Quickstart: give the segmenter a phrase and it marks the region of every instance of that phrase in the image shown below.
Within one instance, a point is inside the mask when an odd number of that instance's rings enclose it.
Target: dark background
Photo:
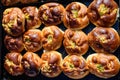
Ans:
[[[4,31],[2,27],[2,13],[7,7],[8,9],[8,7],[1,5],[1,2],[0,5],[0,24],[1,22],[0,27],[0,59],[1,63],[0,61],[1,64],[0,69],[1,69],[0,73],[1,77],[0,75],[0,80],[63,80],[61,79],[66,80],[72,80],[66,76],[62,73],[57,77],[55,78],[48,78],[40,74],[37,76],[33,78],[28,77],[25,75],[24,74],[21,76],[14,77],[10,75],[5,71],[3,66],[4,62],[4,57],[8,51],[5,47],[3,43],[4,37],[7,34],[5,33],[4,32]],[[58,2],[64,5],[64,7],[71,2],[76,1],[80,2],[86,5],[86,6],[90,6],[88,5],[94,0],[43,0],[41,3],[40,0],[39,1],[35,3],[27,4],[21,5],[23,4],[19,4],[12,6],[8,6],[11,7],[18,7],[22,8],[26,6],[35,6],[39,8],[39,6],[47,2],[49,2],[53,1]],[[86,78],[84,78],[80,80],[105,80],[95,76],[91,74],[90,74],[85,77]],[[86,33],[86,34],[92,30],[95,26],[94,25],[90,23],[85,29],[82,30]],[[64,49],[63,44],[60,49],[57,50],[63,55],[63,59],[67,54]],[[115,24],[114,26],[113,24],[113,28],[115,28],[118,32],[120,35],[119,25],[119,21],[117,20]],[[88,52],[84,55],[82,56],[85,58],[89,55],[95,52],[90,48],[89,48]],[[120,71],[119,74],[114,77],[108,79],[104,79],[107,80],[120,80]],[[120,46],[114,54],[114,55],[118,57],[120,61]],[[61,24],[57,26],[60,28],[64,31],[66,29],[63,24],[62,22]],[[36,53],[41,56],[43,49],[37,52]],[[41,29],[45,26],[43,25],[38,29],[43,30]],[[114,0],[118,3],[119,0]],[[23,54],[26,52],[24,51],[21,53]]]

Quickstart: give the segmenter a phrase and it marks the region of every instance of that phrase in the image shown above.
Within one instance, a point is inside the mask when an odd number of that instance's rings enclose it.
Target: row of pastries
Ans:
[[[118,6],[115,2],[114,0],[107,1],[105,0],[94,0],[89,6],[88,8],[83,4],[79,2],[73,2],[69,4],[68,4],[65,9],[62,4],[56,3],[46,3],[42,5],[41,5],[38,10],[35,6],[30,6],[22,8],[22,9],[15,7],[6,9],[3,14],[2,26],[7,34],[4,39],[4,43],[6,47],[6,48],[11,52],[6,54],[5,59],[4,66],[5,68],[11,75],[16,76],[20,75],[24,73],[28,76],[33,77],[35,77],[41,71],[42,74],[47,77],[55,77],[57,76],[63,71],[64,74],[70,78],[75,79],[80,79],[88,75],[89,73],[90,72],[95,75],[101,78],[109,78],[114,76],[119,72],[120,66],[119,60],[113,55],[114,53],[118,48],[120,44],[120,38],[118,32],[113,28],[112,27],[116,21],[117,10]],[[96,27],[86,35],[81,29],[87,27],[90,22],[89,21],[95,25]],[[57,50],[62,46],[62,43],[68,55],[63,59],[62,54],[54,50]],[[89,46],[97,53],[91,54],[89,55],[86,60],[80,55],[84,55],[88,50]],[[42,49],[42,46],[46,52],[42,53],[41,59],[36,53],[33,52],[36,52]],[[67,30],[63,31],[57,26],[55,25],[59,25],[62,21]],[[34,28],[39,28],[42,23],[46,26],[42,29],[43,30],[37,29]],[[23,55],[20,55],[24,48],[27,52]]]
[[[96,27],[91,31],[87,34],[89,35],[86,34],[82,31],[77,30],[75,31],[70,29],[66,29],[65,32],[61,30],[61,29],[56,26],[47,26],[49,27],[45,27],[41,30],[37,29],[30,29],[23,34],[23,36],[15,37],[9,36],[11,35],[6,35],[4,39],[4,43],[7,49],[11,52],[21,52],[25,49],[26,51],[35,52],[36,52],[42,49],[43,46],[44,50],[49,51],[53,50],[57,50],[61,47],[62,43],[67,53],[70,54],[83,55],[88,51],[89,47],[90,46],[95,52],[100,53],[114,53],[118,48],[120,44],[120,38],[118,33],[114,28],[110,28]]]
[[[34,77],[38,75],[41,71],[41,74],[47,77],[52,78],[59,76],[61,73],[62,72],[68,77],[72,79],[79,79],[83,78],[89,74],[89,72],[97,76],[97,77],[104,78],[110,78],[118,74],[120,67],[120,63],[117,57],[112,54],[97,53],[91,54],[88,56],[86,60],[81,56],[75,55],[67,55],[63,60],[62,55],[63,54],[56,51],[50,51],[42,53],[41,58],[36,53],[30,52],[26,52],[22,57],[21,53],[14,52],[8,53],[6,54],[5,58],[4,67],[8,72],[10,74],[13,76],[18,76],[23,74],[23,73],[30,77]]]
[[[22,52],[25,47],[26,52],[27,51],[34,52],[36,52],[42,49],[42,46],[46,51],[55,50],[56,50],[61,47],[64,34],[64,32],[56,26],[51,26],[47,27],[46,26],[43,30],[42,28],[42,31],[38,29],[30,29],[23,34],[23,36],[15,37],[9,36],[11,35],[6,35],[4,39],[4,42],[7,49],[11,52]]]
[[[17,7],[10,8],[6,9],[3,13],[2,26],[3,26],[5,31],[9,34],[13,36],[18,36],[22,34],[25,30],[26,27],[26,30],[33,28],[37,28],[40,27],[41,23],[45,24],[46,26],[57,25],[63,22],[65,27],[68,28],[75,30],[77,30],[85,28],[89,23],[89,19],[95,26],[100,27],[112,27],[116,21],[117,16],[118,6],[115,2],[114,0],[106,1],[103,0],[99,1],[95,0],[89,5],[88,9],[84,4],[77,2],[73,2],[67,5],[65,9],[62,4],[56,3],[46,3],[40,6],[38,10],[35,6],[31,6],[25,7],[21,9]],[[107,4],[108,3],[110,4]]]

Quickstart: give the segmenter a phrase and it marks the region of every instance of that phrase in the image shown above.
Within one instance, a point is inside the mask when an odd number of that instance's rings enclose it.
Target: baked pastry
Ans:
[[[76,31],[69,29],[68,28],[65,32],[64,37],[63,44],[67,53],[70,54],[82,55],[86,53],[87,52],[89,47],[88,42],[88,38],[86,34],[82,31],[77,31],[76,29]]]
[[[113,0],[95,0],[89,5],[88,10],[88,17],[92,23],[96,26],[105,27],[109,27],[113,26],[113,25],[116,21],[117,15],[118,7],[117,3]]]
[[[12,36],[20,36],[25,30],[24,25],[25,21],[25,17],[22,11],[20,11],[22,10],[16,7],[13,8],[10,8],[6,9],[3,13],[2,25],[5,31]]]
[[[83,4],[79,2],[73,2],[69,4],[68,4],[66,8],[65,18],[64,16],[63,21],[66,28],[77,29],[82,29],[86,27],[89,23],[89,20],[87,16],[87,7]]]
[[[88,33],[88,38],[89,44],[94,51],[100,53],[114,53],[119,46],[120,44],[120,40],[119,36],[117,32],[114,28],[109,28],[98,27],[94,28],[91,32]]]
[[[4,66],[4,67],[8,73],[12,75],[12,76],[16,76],[21,75],[25,72],[24,71],[23,67],[21,63],[22,59],[22,55],[20,53],[14,52],[10,52],[12,53],[7,53],[5,57]]]
[[[47,77],[54,78],[52,77],[57,77],[59,75],[61,75],[59,74],[63,71],[61,69],[62,57],[61,53],[60,53],[56,51],[51,51],[47,52],[44,52],[41,57],[41,74],[42,74]]]
[[[27,4],[25,3],[29,4],[27,3],[33,3],[39,1],[37,0],[20,0],[22,4]]]
[[[16,4],[20,2],[20,0],[1,0],[1,1],[4,6],[10,6]]]
[[[39,28],[41,24],[41,22],[39,18],[38,17],[38,11],[37,7],[31,6],[27,6],[29,7],[24,7],[22,10],[25,15],[26,23],[26,28],[28,29]]]
[[[44,4],[39,7],[39,17],[43,24],[48,25],[46,26],[56,25],[60,24],[62,22],[64,15],[65,10],[63,6],[61,4],[57,3],[53,3],[55,2],[51,3],[48,3]]]
[[[90,72],[95,75],[101,78],[110,78],[116,75],[117,74],[118,74],[120,68],[120,64],[119,61],[116,56],[115,56],[111,54],[97,53],[98,54],[94,53],[96,54],[92,54],[87,57],[87,62],[89,69]]]
[[[38,29],[29,29],[28,31],[24,33],[23,38],[24,46],[26,51],[33,52],[35,52],[41,49],[42,47],[42,43],[41,39],[42,41],[41,31]]]
[[[44,27],[42,30],[42,40],[43,48],[48,51],[53,50],[58,50],[56,49],[60,48],[60,46],[61,46],[64,34],[63,31],[56,26],[47,26],[49,27]]]
[[[25,72],[25,74],[30,77],[34,77],[38,75],[40,71],[40,66],[41,60],[39,56],[35,53],[31,52],[27,52],[23,55],[22,64],[23,65]]]
[[[4,43],[7,49],[11,52],[21,52],[24,48],[24,46],[23,41],[21,36],[19,37],[13,37],[9,35],[6,35],[4,39]]]
[[[62,64],[62,69],[64,74],[68,77],[74,79],[80,79],[85,77],[85,76],[89,74],[89,71],[88,66],[85,60],[82,56],[73,55],[69,55],[65,57]]]

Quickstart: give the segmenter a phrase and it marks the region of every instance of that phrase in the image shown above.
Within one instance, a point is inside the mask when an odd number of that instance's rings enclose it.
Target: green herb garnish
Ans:
[[[73,49],[76,45],[75,42],[71,41],[70,40],[70,44]]]
[[[102,43],[107,43],[108,42],[105,37],[101,37],[99,38]]]
[[[45,65],[43,69],[44,72],[52,72],[52,70],[51,70],[49,65]]]
[[[29,36],[25,36],[25,42],[29,43],[30,41],[30,40]]]
[[[101,64],[97,64],[96,66],[98,71],[101,72],[105,71],[104,70],[104,68]]]
[[[44,14],[43,13],[43,18],[46,22],[48,20],[48,16]]]
[[[30,20],[30,18],[28,13],[25,13],[25,19]]]
[[[72,13],[74,18],[77,18],[78,16],[78,10],[71,10]]]
[[[50,43],[51,43],[53,39],[53,36],[52,35],[48,35],[47,39],[49,44]]]
[[[102,16],[108,12],[109,10],[109,8],[104,5],[106,4],[101,4],[99,7],[98,12],[99,10],[99,15]]]
[[[70,63],[69,62],[69,67],[72,68],[74,68],[74,65]]]
[[[114,8],[113,13],[115,13],[119,10],[117,9],[115,9]]]

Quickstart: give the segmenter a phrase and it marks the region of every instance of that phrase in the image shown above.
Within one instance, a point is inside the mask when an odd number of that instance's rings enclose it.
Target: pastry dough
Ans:
[[[79,79],[83,78],[89,74],[89,70],[87,64],[85,60],[82,56],[73,55],[69,55],[65,57],[62,63],[62,67],[63,73],[67,76],[72,79]]]
[[[88,38],[86,34],[82,31],[81,30],[79,31],[76,30],[76,31],[69,29],[68,28],[65,32],[64,37],[63,44],[67,53],[70,54],[82,55],[86,53],[87,52],[89,47],[88,42]]]
[[[79,2],[71,2],[73,3],[68,4],[66,8],[65,18],[64,16],[63,21],[66,28],[76,29],[76,30],[85,28],[89,23],[89,20],[87,16],[87,7],[83,4]]]
[[[22,60],[22,64],[24,68],[25,72],[26,75],[30,77],[34,77],[38,75],[40,71],[40,66],[41,60],[39,56],[40,55],[35,54],[37,53],[30,52],[26,52],[23,56]]]
[[[42,47],[42,40],[41,42],[42,38],[41,31],[38,29],[29,29],[28,31],[24,33],[23,38],[23,40],[25,48],[26,51],[35,52],[41,49]]]
[[[12,36],[18,36],[22,35],[22,34],[25,30],[24,26],[25,24],[25,17],[23,13],[20,8],[14,7],[15,8],[10,8],[6,9],[3,13],[2,25],[6,33],[7,31],[7,34],[10,34]]]
[[[54,3],[50,2],[52,3],[47,3],[40,6],[39,9],[39,17],[43,24],[48,25],[46,26],[56,25],[60,24],[62,22],[64,15],[65,10],[63,6],[61,4],[53,2]]]
[[[26,24],[25,28],[26,26],[26,30],[27,29],[39,28],[41,24],[41,22],[39,18],[38,17],[38,11],[37,7],[31,6],[27,6],[29,7],[24,7],[22,10],[25,15]]]
[[[117,57],[111,54],[97,53],[96,53],[89,55],[87,58],[87,62],[90,72],[95,75],[101,78],[110,78],[114,76],[119,72],[120,66],[119,59],[118,61]]]
[[[120,44],[120,40],[119,35],[115,29],[113,28],[109,28],[98,27],[94,28],[90,33],[89,31],[88,36],[89,44],[94,51],[100,53],[114,53],[116,51]]]
[[[4,39],[4,43],[7,49],[11,52],[22,52],[24,48],[24,46],[22,36],[18,37],[13,37],[9,35],[6,35]]]
[[[47,26],[48,27],[44,27],[42,30],[42,40],[43,48],[48,51],[52,50],[56,50],[60,48],[61,47],[64,34],[64,32],[56,26]]]
[[[117,3],[113,0],[95,0],[89,5],[88,10],[88,16],[90,20],[94,25],[104,27],[109,27],[113,26],[116,21],[117,15],[118,7]]]
[[[48,52],[44,52],[41,57],[42,62],[41,63],[41,72],[44,76],[49,77],[51,78],[56,77],[59,75],[61,75],[59,74],[63,71],[61,69],[62,57],[61,53],[60,53],[56,51],[50,51]]]
[[[24,72],[24,71],[23,67],[21,63],[22,59],[22,57],[21,53],[13,52],[9,53],[7,53],[5,57],[4,66],[4,67],[8,73],[12,75],[13,76],[18,76],[23,74]]]

